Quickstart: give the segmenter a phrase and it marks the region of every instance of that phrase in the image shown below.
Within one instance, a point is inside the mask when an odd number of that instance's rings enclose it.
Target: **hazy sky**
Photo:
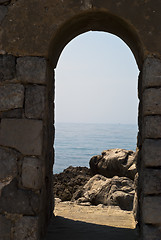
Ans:
[[[75,122],[98,123],[125,123],[136,124],[137,122],[138,101],[137,94],[137,84],[139,71],[132,53],[128,46],[120,39],[114,35],[102,32],[89,32],[84,34],[83,34],[74,39],[66,46],[61,55],[56,70],[56,122]]]

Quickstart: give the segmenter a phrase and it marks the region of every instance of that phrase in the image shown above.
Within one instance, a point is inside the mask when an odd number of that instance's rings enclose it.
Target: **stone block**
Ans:
[[[40,210],[40,202],[39,195],[31,191],[27,190],[18,189],[17,186],[17,182],[15,179],[12,181],[1,190],[0,207],[0,213],[6,213],[4,212],[12,213],[28,215],[33,215],[37,214]]]
[[[22,183],[23,187],[28,188],[30,188],[36,190],[40,189],[42,185],[42,177],[43,179],[42,172],[42,167],[41,160],[37,158],[31,157],[25,157],[23,161],[22,168]]]
[[[161,226],[154,226],[148,225],[144,225],[143,228],[143,239],[146,240],[160,240],[161,238]]]
[[[0,86],[0,111],[3,111],[12,109],[21,108],[23,107],[24,97],[24,86],[19,84],[7,84],[9,85]]]
[[[42,153],[42,145],[43,125],[42,121],[38,120],[20,119],[2,119],[0,125],[0,145],[11,147],[16,149],[25,155],[41,155]]]
[[[14,150],[8,149],[7,149],[0,147],[0,181],[11,178],[14,178],[17,174],[17,165],[18,155]]]
[[[11,221],[4,216],[0,215],[0,239],[3,240],[11,240]]]
[[[14,56],[10,55],[0,55],[0,82],[4,82],[2,81],[13,79],[15,77],[16,67],[16,58]]]
[[[7,7],[3,6],[0,6],[0,24],[2,22],[4,18],[7,13],[8,9],[7,11]]]
[[[143,115],[161,115],[161,88],[148,88],[150,89],[145,89],[143,93]]]
[[[143,75],[142,73],[143,79],[142,77],[143,83],[143,88],[156,87],[161,87],[161,60],[159,59],[150,57],[146,59],[143,68]]]
[[[17,71],[17,77],[21,82],[28,83],[32,83],[45,84],[46,82],[46,61],[44,58],[36,57],[21,57],[17,59],[17,67],[16,65]]]
[[[1,120],[3,118],[22,118],[24,113],[22,108],[17,108],[19,109],[13,109],[8,111],[2,112],[0,112],[0,116]]]
[[[16,240],[38,240],[39,238],[39,230],[38,217],[23,216],[18,220],[16,222],[14,226],[14,230],[13,239]]]
[[[144,116],[143,125],[143,136],[144,140],[146,138],[150,138],[154,139],[161,138],[161,116],[146,116],[145,118]]]
[[[33,85],[35,86],[29,86],[26,88],[25,97],[25,114],[27,118],[40,119],[42,119],[44,116],[45,100],[45,96],[46,92],[45,91],[45,87],[43,86]]]
[[[142,209],[143,219],[144,223],[149,224],[161,224],[161,196],[146,196],[148,197],[144,197],[143,202]]]
[[[143,190],[144,194],[161,194],[161,171],[160,169],[156,170],[158,169],[145,169],[144,171],[144,175]]]
[[[145,166],[148,167],[160,167],[161,165],[161,140],[159,139],[154,140],[152,139],[145,139],[144,144],[143,142],[142,153],[142,159],[144,163]]]

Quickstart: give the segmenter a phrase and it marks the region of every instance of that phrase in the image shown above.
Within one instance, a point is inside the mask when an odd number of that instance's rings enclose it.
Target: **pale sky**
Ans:
[[[111,34],[100,32],[89,32],[79,36],[71,41],[65,48],[60,56],[56,70],[56,100],[55,104],[56,108],[56,122],[69,122],[78,123],[82,122],[89,123],[106,123],[137,124],[138,105],[137,88],[139,71],[134,57],[128,46],[119,38]]]

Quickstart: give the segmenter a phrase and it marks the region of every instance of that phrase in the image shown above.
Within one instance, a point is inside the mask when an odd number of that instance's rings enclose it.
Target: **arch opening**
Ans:
[[[123,40],[129,47],[133,53],[139,69],[142,69],[142,65],[144,58],[144,53],[142,44],[136,32],[132,27],[122,19],[119,18],[106,12],[99,12],[91,11],[93,12],[88,12],[75,17],[64,24],[62,26],[53,37],[53,39],[51,42],[49,50],[49,57],[48,55],[50,68],[56,68],[60,55],[64,48],[72,39],[81,34],[90,31],[101,31],[111,33],[117,36]]]

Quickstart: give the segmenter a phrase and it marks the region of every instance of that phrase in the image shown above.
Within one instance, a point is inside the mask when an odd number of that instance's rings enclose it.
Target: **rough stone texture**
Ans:
[[[39,239],[38,234],[38,218],[36,217],[23,216],[18,220],[16,222],[14,228],[13,240],[37,240]]]
[[[1,240],[11,240],[11,221],[4,216],[0,215],[0,236]]]
[[[0,0],[0,4],[6,4],[11,2],[11,0]]]
[[[110,149],[105,151],[104,152],[103,150],[102,155],[95,156],[91,158],[89,163],[92,174],[100,174],[106,177],[108,177],[110,178],[114,176],[118,176],[122,177],[124,176],[134,179],[136,172],[136,157],[135,159],[136,154],[135,152],[122,149]]]
[[[145,118],[144,116],[143,124],[144,122],[143,129],[143,138],[155,138],[153,139],[161,138],[161,116],[146,116]]]
[[[23,109],[21,108],[19,109],[13,109],[8,111],[2,112],[0,112],[0,118],[22,118],[23,116]]]
[[[24,158],[22,166],[22,183],[23,187],[28,188],[30,188],[36,190],[41,188],[43,179],[42,172],[42,167],[41,160],[37,158],[29,157],[25,157],[27,158]]]
[[[160,115],[161,113],[161,88],[148,88],[150,89],[145,89],[143,95],[143,103],[142,101],[143,107],[143,114],[146,115],[158,115],[156,114]]]
[[[144,197],[143,202],[142,210],[143,214],[143,217],[144,223],[149,224],[160,224],[161,222],[161,216],[160,212],[161,206],[161,197],[159,196],[146,196],[148,197]]]
[[[144,194],[161,194],[161,171],[160,169],[156,170],[158,169],[145,169],[144,172],[144,177],[143,190]]]
[[[44,58],[34,57],[21,57],[17,59],[17,67],[16,65],[17,73],[17,78],[24,83],[30,83],[45,84],[46,82],[46,61]]]
[[[42,153],[42,136],[43,126],[42,121],[38,120],[18,119],[3,119],[1,120],[0,129],[0,144],[4,146],[7,146],[15,148],[23,154],[28,155],[41,155]]]
[[[37,214],[40,210],[40,205],[39,196],[33,192],[31,191],[19,189],[17,187],[17,182],[15,179],[7,185],[1,190],[0,207],[0,213],[6,213],[4,212],[13,213],[28,215],[33,215]]]
[[[125,177],[120,177],[116,176],[111,179],[112,178],[107,178],[103,176],[99,175],[95,175],[86,183],[82,189],[77,191],[73,196],[72,200],[77,200],[78,203],[84,203],[89,202],[94,205],[102,204],[107,205],[116,205],[125,210],[132,210],[133,205],[134,189],[133,181],[132,180]]]
[[[161,60],[156,58],[154,58],[150,57],[152,58],[147,58],[144,64],[143,69],[143,81],[142,85],[143,83],[143,88],[156,87],[161,87]]]
[[[6,84],[8,85],[0,86],[0,111],[3,111],[17,108],[21,108],[23,107],[24,97],[24,89],[23,85],[17,84]]]
[[[7,149],[0,147],[0,181],[3,180],[10,178],[14,178],[17,174],[17,165],[18,155],[14,150],[8,149]]]
[[[13,79],[15,76],[16,68],[15,64],[16,66],[16,60],[14,56],[10,55],[0,55],[0,82],[4,82],[2,81]]]
[[[44,86],[37,86],[33,85],[35,86],[30,86],[26,87],[25,98],[25,115],[27,118],[42,119],[44,116],[45,98],[45,94],[46,94]]]
[[[7,7],[4,6],[0,6],[0,24],[2,22],[4,18],[7,13]]]
[[[161,236],[161,226],[154,226],[148,225],[144,225],[143,228],[143,232],[144,240],[160,240]]]
[[[144,144],[143,142],[142,153],[142,158],[145,166],[148,167],[161,167],[161,140],[159,139],[155,140],[149,139],[145,139]]]

